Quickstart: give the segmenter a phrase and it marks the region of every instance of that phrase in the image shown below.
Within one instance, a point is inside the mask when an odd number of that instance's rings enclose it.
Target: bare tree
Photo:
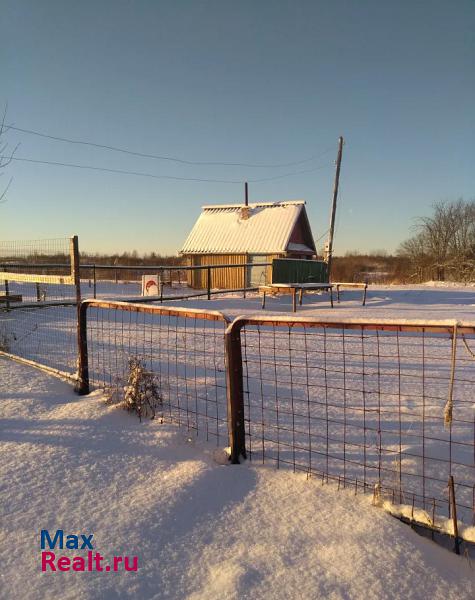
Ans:
[[[10,152],[8,142],[5,141],[4,137],[9,128],[5,123],[7,112],[7,105],[5,107],[0,125],[0,176],[4,176],[4,170],[13,160],[15,153],[19,146],[19,144],[12,150]],[[6,195],[13,179],[12,176],[0,194],[0,204],[6,202]]]
[[[461,199],[454,202],[441,202],[434,204],[432,216],[419,218],[416,227],[416,234],[402,244],[399,249],[399,254],[408,258],[415,272],[413,276],[421,280],[425,277],[435,278],[441,282],[447,278],[467,281],[475,277],[475,201],[466,202]]]

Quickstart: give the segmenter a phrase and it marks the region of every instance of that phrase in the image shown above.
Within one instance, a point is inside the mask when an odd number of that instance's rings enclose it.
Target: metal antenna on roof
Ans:
[[[245,185],[245,206],[248,206],[248,183],[246,180]]]

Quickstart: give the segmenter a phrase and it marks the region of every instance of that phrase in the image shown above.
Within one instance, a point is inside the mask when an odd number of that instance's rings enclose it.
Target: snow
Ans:
[[[210,309],[194,309],[194,314],[207,315],[213,315],[219,319],[223,319],[223,314],[219,311],[214,310]],[[113,301],[114,305],[118,305],[130,309],[143,309],[143,303],[133,303],[129,302]],[[185,316],[188,310],[188,307],[180,307],[175,304],[172,308],[177,315],[181,314]],[[92,299],[89,299],[84,301],[85,304],[89,304],[93,305],[96,301]]]
[[[430,286],[421,284],[408,286],[368,285],[366,306],[362,306],[362,290],[344,289],[340,292],[341,300],[339,305],[334,294],[334,309],[330,308],[329,293],[306,293],[303,298],[303,305],[298,307],[294,317],[324,317],[337,320],[349,318],[373,319],[446,320],[473,321],[475,317],[475,287],[467,286]],[[215,296],[209,301],[205,299],[192,299],[181,301],[182,306],[220,310],[231,316],[257,314],[261,315],[276,314],[292,316],[292,298],[288,295],[280,295],[266,298],[266,309],[261,311],[261,298],[256,294],[250,294],[244,299],[240,293]],[[165,304],[172,305],[176,303],[171,301]]]
[[[329,598],[473,598],[475,591],[474,571],[467,559],[457,556],[418,536],[408,527],[372,505],[369,499],[301,475],[251,463],[236,466],[223,464],[223,452],[173,426],[156,421],[140,423],[137,418],[105,403],[97,392],[87,397],[75,396],[70,386],[30,367],[0,358],[1,445],[0,458],[1,519],[0,558],[2,564],[0,597],[9,599],[78,598],[190,599]],[[71,572],[41,573],[40,566],[39,530],[62,528],[69,533],[94,533],[95,548],[107,557],[117,554],[139,557],[139,572],[81,573]]]
[[[251,204],[247,209],[243,205],[224,206],[220,205],[203,207],[203,211],[198,218],[182,247],[180,254],[261,254],[265,255],[278,254],[286,251],[293,231],[302,213],[305,213],[305,201],[299,201]],[[242,210],[246,210],[247,218],[243,218]]]
[[[334,292],[335,308],[331,309],[328,294],[306,293],[303,299],[303,306],[298,306],[297,315],[312,316],[320,316],[327,313],[330,317],[393,318],[416,318],[470,320],[474,318],[475,296],[475,284],[462,285],[451,282],[429,282],[425,284],[411,285],[368,285],[366,306],[361,305],[363,291],[359,289],[344,289],[340,290],[341,304],[336,303],[336,293]],[[261,298],[255,293],[248,293],[245,299],[241,293],[224,293],[213,296],[211,300],[203,299],[187,299],[179,301],[181,306],[220,310],[232,316],[244,313],[290,314],[292,307],[292,300],[289,294],[266,298],[266,309],[261,312]],[[141,283],[138,279],[134,282],[103,280],[97,280],[97,297],[110,299],[133,298],[140,296]],[[47,301],[74,299],[74,289],[70,286],[51,286],[45,286]],[[36,292],[34,284],[10,282],[10,294],[23,294],[23,302],[36,302]],[[173,286],[166,285],[163,292],[164,296],[178,296],[200,292],[206,293],[206,290],[194,290],[179,282],[173,282]],[[93,296],[92,280],[83,279],[81,287],[82,298],[89,298]],[[169,303],[176,306],[176,300]]]

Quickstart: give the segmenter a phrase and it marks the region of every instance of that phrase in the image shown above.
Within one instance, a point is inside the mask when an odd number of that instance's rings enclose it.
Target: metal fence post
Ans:
[[[449,502],[450,516],[452,519],[453,524],[454,546],[454,550],[457,555],[460,555],[460,540],[458,531],[457,512],[455,494],[454,478],[450,474],[448,483],[449,493]]]
[[[209,266],[207,269],[207,299],[210,300],[211,298],[211,269]]]
[[[234,321],[228,328],[225,335],[226,368],[227,390],[227,407],[229,440],[229,444],[231,449],[230,460],[232,464],[239,464],[241,457],[246,459],[244,416],[243,368],[242,364],[241,333],[240,333],[242,325],[239,321]]]
[[[80,395],[87,395],[90,391],[89,381],[88,358],[87,333],[87,310],[88,306],[87,302],[82,302],[78,308],[78,379],[75,391]]]
[[[97,283],[96,274],[96,266],[94,263],[93,268],[93,296],[95,300],[96,298],[96,287]]]
[[[8,280],[6,280],[4,281],[5,287],[6,304],[6,308],[8,309],[10,308],[9,291],[9,284]]]

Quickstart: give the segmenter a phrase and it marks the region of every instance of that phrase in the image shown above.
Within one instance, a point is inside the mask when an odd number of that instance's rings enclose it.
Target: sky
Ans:
[[[0,186],[13,179],[0,211],[0,240],[16,240],[79,236],[80,247],[90,252],[178,252],[204,204],[243,202],[245,180],[249,181],[250,202],[305,199],[317,247],[322,248],[328,230],[338,137],[344,137],[334,252],[393,250],[412,233],[416,217],[429,214],[433,202],[475,198],[475,1],[276,0],[142,1],[3,0],[0,24],[0,107],[8,106],[6,124],[55,136],[201,163],[238,163],[242,165],[192,164],[135,156],[94,147],[51,140],[9,129],[3,137],[11,149],[20,144],[14,157],[145,173],[155,177],[97,171],[14,160],[4,171]]]

